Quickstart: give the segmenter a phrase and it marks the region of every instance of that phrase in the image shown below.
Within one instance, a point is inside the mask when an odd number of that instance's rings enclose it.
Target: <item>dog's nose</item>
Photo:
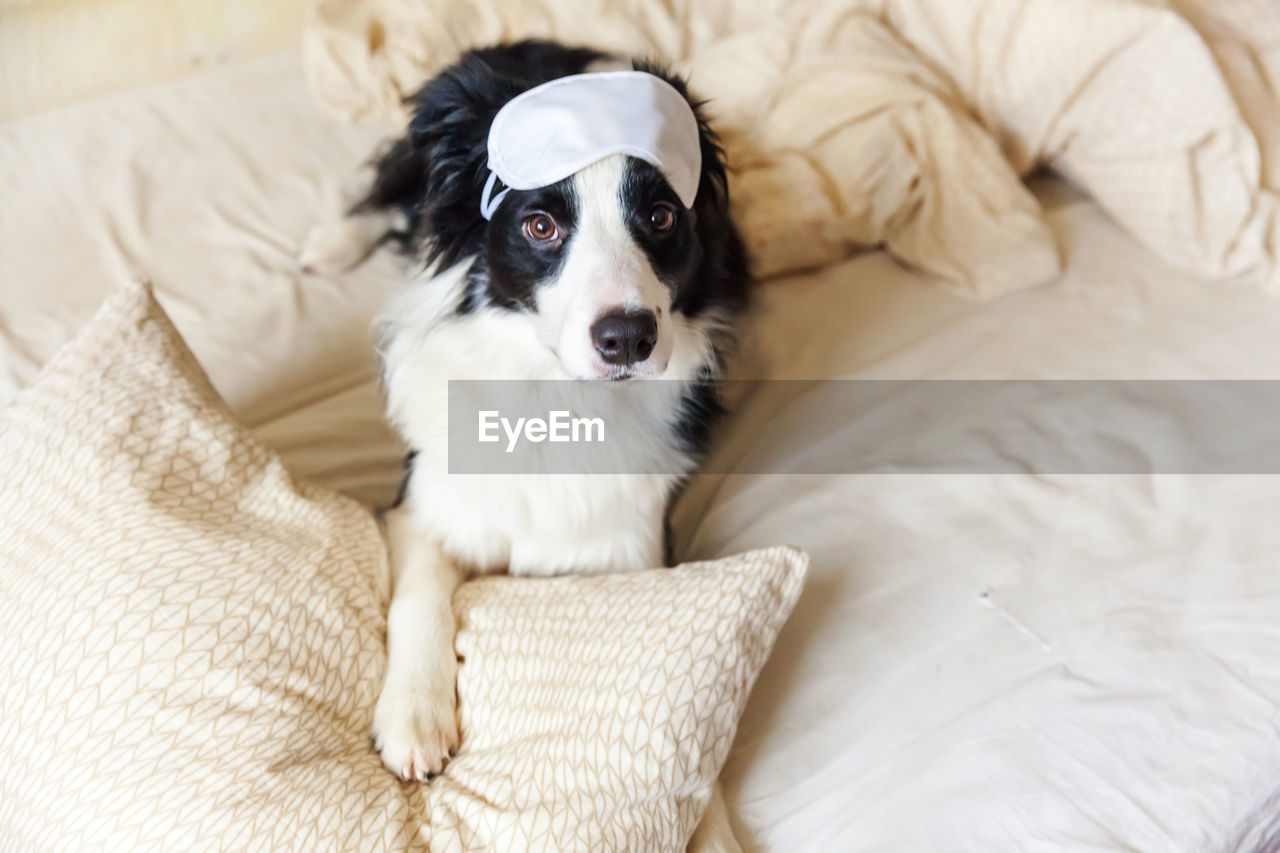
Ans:
[[[605,313],[591,325],[590,332],[594,346],[606,363],[618,365],[627,365],[647,360],[657,344],[657,322],[654,313],[648,310],[631,312],[618,310]]]

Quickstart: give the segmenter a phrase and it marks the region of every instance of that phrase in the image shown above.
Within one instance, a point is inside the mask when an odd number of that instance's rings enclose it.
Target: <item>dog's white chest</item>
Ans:
[[[672,478],[656,475],[533,477],[463,477],[418,470],[412,479],[411,510],[423,529],[438,539],[448,554],[473,570],[483,571],[507,568],[512,574],[541,575],[580,571],[626,571],[662,565],[662,522]]]
[[[629,429],[652,438],[651,442],[616,441],[620,453],[644,454],[644,459],[616,458],[608,466],[612,472],[648,471],[657,473],[618,473],[527,475],[461,475],[449,473],[449,379],[568,380],[556,357],[529,336],[527,325],[496,312],[441,319],[438,310],[419,303],[396,308],[383,350],[389,416],[416,454],[405,500],[421,531],[437,539],[451,556],[475,571],[507,569],[516,574],[548,574],[578,571],[623,571],[662,565],[663,519],[673,485],[692,465],[669,428],[675,411],[651,411],[649,422],[621,418]],[[563,453],[563,446],[525,443],[519,450],[526,464],[540,453]],[[437,279],[442,305],[454,298]],[[672,409],[680,403],[674,382],[669,403]]]

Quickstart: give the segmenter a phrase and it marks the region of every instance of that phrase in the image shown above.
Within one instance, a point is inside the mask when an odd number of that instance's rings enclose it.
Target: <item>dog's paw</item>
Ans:
[[[419,689],[399,679],[387,681],[380,696],[375,710],[373,730],[374,745],[380,752],[384,764],[401,779],[407,781],[423,781],[440,772],[459,745],[454,686],[428,688],[424,685]]]
[[[360,217],[348,217],[341,222],[313,227],[306,237],[298,254],[297,263],[305,274],[330,275],[345,272],[355,267],[371,254],[377,243],[377,237],[371,234],[369,224]]]

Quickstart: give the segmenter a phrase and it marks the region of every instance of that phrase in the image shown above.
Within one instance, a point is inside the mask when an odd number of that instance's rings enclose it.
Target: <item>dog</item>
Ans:
[[[459,743],[455,704],[456,663],[451,598],[457,583],[470,573],[504,570],[514,575],[635,571],[669,563],[668,507],[706,449],[711,426],[722,411],[717,391],[749,295],[748,255],[730,216],[726,168],[716,136],[684,81],[655,63],[537,40],[469,51],[412,96],[409,128],[374,161],[373,183],[342,224],[309,240],[302,263],[316,270],[352,266],[383,241],[395,241],[424,267],[392,297],[380,321],[380,348],[388,416],[410,448],[400,497],[384,517],[392,574],[392,598],[388,618],[388,671],[375,713],[372,733],[385,765],[403,780],[424,780],[441,771]],[[669,463],[660,473],[481,477],[451,476],[444,451],[447,379],[521,379],[621,382],[664,381],[645,433]],[[491,129],[501,110],[519,96],[563,78],[620,71],[648,74],[676,92],[695,120],[696,194],[687,206],[665,171],[639,156],[613,152],[546,186],[511,190],[490,206]],[[723,822],[723,806],[716,794],[710,813]]]

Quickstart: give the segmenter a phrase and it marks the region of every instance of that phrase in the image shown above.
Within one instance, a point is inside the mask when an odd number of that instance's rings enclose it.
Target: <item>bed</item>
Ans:
[[[723,778],[736,829],[748,850],[1270,850],[1280,846],[1280,524],[1280,480],[1262,475],[944,475],[907,456],[890,470],[854,475],[759,475],[752,456],[768,452],[799,422],[833,447],[854,439],[844,419],[808,423],[803,399],[786,419],[748,399],[726,425],[713,472],[694,481],[675,513],[678,556],[698,560],[784,542],[812,554],[811,579],[754,691]],[[10,120],[0,126],[0,406],[14,397],[122,279],[146,277],[225,399],[296,474],[371,503],[387,502],[398,486],[402,449],[383,423],[368,325],[404,262],[384,252],[349,274],[322,278],[299,273],[294,254],[312,225],[340,209],[345,183],[381,138],[376,130],[340,125],[314,105],[296,48]],[[1064,259],[1064,271],[1049,284],[981,304],[953,294],[879,250],[759,287],[747,354],[759,378],[819,379],[1280,379],[1280,301],[1252,286],[1180,272],[1123,231],[1093,202],[1057,178],[1033,182]]]

